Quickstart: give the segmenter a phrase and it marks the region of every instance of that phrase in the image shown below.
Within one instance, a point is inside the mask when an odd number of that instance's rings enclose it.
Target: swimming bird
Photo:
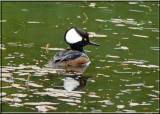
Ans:
[[[89,37],[89,33],[84,30],[80,28],[74,27],[72,27],[68,29],[65,34],[64,37],[65,42],[70,46],[70,49],[62,50],[58,52],[53,56],[49,62],[50,65],[55,66],[55,65],[58,66],[82,66],[86,65],[90,63],[90,60],[86,53],[84,51],[83,47],[87,45],[90,45],[99,46],[99,44],[95,43],[91,41],[90,41]]]

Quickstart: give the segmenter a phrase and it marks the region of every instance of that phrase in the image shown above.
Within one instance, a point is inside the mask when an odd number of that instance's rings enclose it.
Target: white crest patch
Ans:
[[[72,44],[76,43],[80,41],[82,41],[82,37],[77,33],[77,31],[73,28],[71,29],[66,33],[66,37],[65,38],[67,42],[68,43]]]

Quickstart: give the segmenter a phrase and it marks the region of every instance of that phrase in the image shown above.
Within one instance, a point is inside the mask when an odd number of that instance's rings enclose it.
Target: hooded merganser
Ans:
[[[92,45],[99,46],[99,44],[92,42],[89,40],[89,34],[85,31],[82,29],[74,27],[72,27],[68,29],[65,34],[64,38],[66,43],[70,45],[70,49],[63,50],[59,52],[57,52],[53,58],[49,61],[49,64],[53,66],[57,65],[60,66],[83,66],[88,64],[86,63],[90,63],[90,59],[89,58],[85,53],[83,49],[83,46],[88,45]]]

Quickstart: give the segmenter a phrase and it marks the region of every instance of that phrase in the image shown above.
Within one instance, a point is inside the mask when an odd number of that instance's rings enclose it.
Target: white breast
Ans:
[[[67,42],[68,43],[72,44],[76,43],[80,41],[82,41],[82,37],[78,34],[74,28],[70,29],[66,34],[66,37],[65,38]]]

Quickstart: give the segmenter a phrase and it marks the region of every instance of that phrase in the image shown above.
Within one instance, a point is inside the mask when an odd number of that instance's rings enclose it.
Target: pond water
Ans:
[[[1,83],[2,87],[1,92],[1,97],[2,112],[159,112],[159,42],[159,25],[158,12],[159,2],[2,2],[2,17],[1,21],[2,27],[1,60]],[[59,51],[68,48],[68,46],[64,41],[64,35],[67,29],[72,26],[74,26],[85,29],[90,35],[91,40],[100,44],[100,47],[92,46],[85,46],[84,48],[91,61],[88,67],[57,68],[57,69],[44,67],[53,55]]]

